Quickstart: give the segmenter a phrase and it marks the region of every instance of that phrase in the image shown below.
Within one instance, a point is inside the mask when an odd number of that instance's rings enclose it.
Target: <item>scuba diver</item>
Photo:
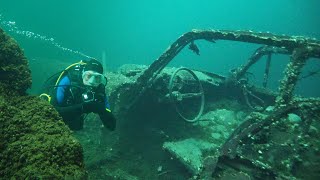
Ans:
[[[90,59],[89,61],[81,61],[71,65],[56,76],[56,78],[51,77],[51,81],[47,80],[52,86],[44,86],[48,88],[46,93],[41,94],[40,97],[48,100],[56,109],[62,117],[64,122],[68,125],[71,130],[79,130],[83,129],[84,120],[87,114],[92,112],[98,114],[104,126],[105,127],[112,131],[115,130],[116,124],[116,120],[111,111],[110,106],[105,91],[105,87],[107,83],[107,78],[101,74],[103,74],[103,68],[100,62],[94,59]]]

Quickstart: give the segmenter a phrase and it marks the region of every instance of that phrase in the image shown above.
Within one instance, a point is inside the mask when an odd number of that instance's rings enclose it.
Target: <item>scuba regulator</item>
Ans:
[[[101,83],[98,87],[87,87],[85,92],[83,93],[82,94],[82,101],[85,102],[104,102],[105,98],[104,87]]]

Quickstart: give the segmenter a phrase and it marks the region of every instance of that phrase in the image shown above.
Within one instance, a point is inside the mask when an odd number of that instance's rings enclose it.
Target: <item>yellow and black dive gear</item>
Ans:
[[[53,85],[54,89],[58,86],[58,85],[61,79],[66,73],[69,70],[74,67],[79,65],[82,66],[86,65],[87,63],[81,60],[82,61],[80,61],[76,63],[72,64],[63,70],[60,74],[55,82],[54,87]],[[50,103],[51,103],[52,97],[51,98],[52,94],[53,93],[43,93],[39,95],[40,98],[49,102]]]

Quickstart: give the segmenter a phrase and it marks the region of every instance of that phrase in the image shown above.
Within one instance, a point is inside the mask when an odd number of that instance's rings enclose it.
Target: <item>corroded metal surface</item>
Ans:
[[[268,46],[262,46],[255,51],[250,58],[249,58],[247,63],[239,67],[233,71],[230,78],[236,80],[240,79],[248,70],[249,68],[264,56],[266,55],[277,54],[289,54],[289,52],[287,49],[283,48]]]
[[[309,57],[309,52],[307,48],[299,48],[294,51],[291,57],[290,63],[288,64],[286,69],[285,72],[285,76],[281,82],[280,89],[280,93],[278,97],[277,96],[276,105],[277,107],[282,106],[284,106],[290,102],[292,98],[294,89],[298,80],[298,78],[306,62]]]
[[[127,107],[130,107],[139,99],[146,89],[150,87],[158,75],[169,62],[188,44],[197,40],[202,39],[207,40],[211,42],[215,42],[219,40],[224,40],[244,42],[251,43],[259,44],[281,48],[291,54],[295,49],[303,47],[305,48],[309,57],[313,57],[320,58],[320,42],[314,39],[297,36],[276,35],[271,33],[265,33],[249,31],[238,31],[216,30],[193,30],[182,35],[156,60],[150,66],[137,80],[137,82],[131,86],[129,93],[133,95],[132,97],[124,92],[122,93],[127,97],[128,102],[125,104],[131,104]]]
[[[246,117],[242,124],[237,128],[234,131],[225,143],[220,148],[218,154],[212,153],[213,160],[204,163],[204,167],[203,174],[209,174],[208,169],[214,171],[221,157],[234,158],[242,153],[238,151],[240,146],[253,136],[268,127],[278,123],[290,113],[296,111],[303,115],[304,122],[301,123],[310,126],[310,122],[320,118],[314,114],[320,114],[320,98],[296,98],[293,93],[295,87],[302,69],[309,58],[320,58],[320,41],[308,38],[295,36],[276,35],[269,33],[260,33],[249,31],[245,31],[195,30],[184,34],[180,37],[147,69],[137,78],[136,82],[120,92],[121,98],[128,109],[134,105],[140,98],[154,83],[160,73],[171,60],[187,45],[191,43],[193,46],[192,50],[198,53],[199,49],[195,48],[194,40],[203,39],[211,42],[215,42],[219,40],[225,40],[252,43],[265,45],[257,50],[249,59],[247,63],[234,71],[231,77],[225,79],[225,84],[231,83],[235,86],[239,86],[239,80],[245,74],[249,68],[259,60],[262,56],[277,53],[291,55],[291,58],[284,72],[285,75],[282,80],[279,88],[279,92],[273,101],[273,110],[269,111],[263,111],[267,107],[263,107],[262,111],[254,111]],[[263,168],[266,168],[257,161],[254,166]],[[208,176],[200,173],[200,177]],[[267,63],[266,76],[268,73],[268,65]],[[313,116],[316,118],[304,118]]]
[[[296,110],[300,110],[305,114],[309,113],[311,116],[315,116],[320,113],[320,98],[299,98],[293,100],[289,105],[283,106],[278,109],[276,109],[270,113],[262,113],[254,112],[247,116],[243,123],[236,129],[220,149],[219,154],[216,154],[215,156],[217,160],[212,163],[206,166],[212,166],[217,167],[218,159],[225,156],[231,158],[235,158],[238,154],[238,157],[242,153],[237,151],[240,145],[245,144],[247,140],[255,136],[255,134],[264,129],[269,129],[269,125],[276,124],[284,117],[289,113]],[[296,136],[303,136],[303,134],[296,134]]]

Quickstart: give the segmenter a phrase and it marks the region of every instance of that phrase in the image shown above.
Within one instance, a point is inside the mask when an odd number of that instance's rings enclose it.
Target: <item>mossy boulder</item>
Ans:
[[[38,177],[42,179],[52,179],[63,178],[67,176],[74,177],[85,177],[82,152],[82,148],[78,141],[73,138],[69,129],[65,126],[58,113],[54,110],[52,106],[36,97],[26,96],[12,98],[8,101],[2,98],[0,100],[0,109],[1,113],[0,120],[0,127],[1,131],[0,142],[0,147],[1,151],[0,158],[0,176],[8,178],[11,177],[21,178],[30,177]]]
[[[32,80],[31,79],[31,72],[28,66],[28,62],[23,52],[20,48],[15,40],[7,35],[0,27],[0,94],[13,96],[14,95],[25,95],[27,89],[31,87]]]
[[[72,135],[70,130],[64,123],[54,107],[47,102],[37,97],[26,95],[26,90],[31,86],[31,79],[30,72],[27,61],[17,43],[0,29],[0,120],[0,177],[6,179],[12,178],[19,179],[86,179],[87,175],[85,171],[83,160],[83,151],[81,145]]]

